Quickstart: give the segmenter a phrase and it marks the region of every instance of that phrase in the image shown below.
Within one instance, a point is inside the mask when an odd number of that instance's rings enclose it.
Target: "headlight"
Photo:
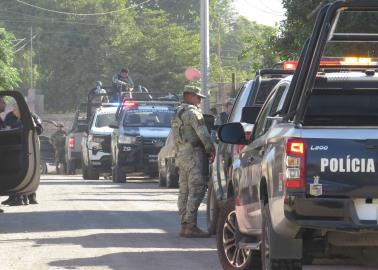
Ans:
[[[119,137],[119,143],[122,144],[135,144],[137,141],[137,137],[131,136],[129,136],[121,134]]]

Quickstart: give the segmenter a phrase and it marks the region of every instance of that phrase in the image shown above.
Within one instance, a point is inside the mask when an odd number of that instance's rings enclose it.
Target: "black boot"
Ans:
[[[18,206],[23,205],[23,201],[21,196],[15,196],[14,200],[13,200],[7,204],[10,206]]]
[[[1,202],[2,205],[7,205],[12,201],[14,200],[14,196],[9,196],[8,199],[4,200],[6,201]]]
[[[29,204],[38,204],[38,201],[36,199],[36,193],[33,193],[29,195],[28,194]]]

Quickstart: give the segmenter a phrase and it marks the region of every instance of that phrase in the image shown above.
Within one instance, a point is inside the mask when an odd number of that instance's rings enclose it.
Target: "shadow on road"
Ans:
[[[161,252],[145,252],[141,253],[131,252],[124,252],[109,254],[98,257],[82,258],[67,260],[60,260],[49,263],[50,266],[67,268],[80,267],[94,267],[105,266],[115,270],[123,270],[127,269],[134,270],[138,269],[143,270],[175,270],[204,269],[209,270],[216,269],[220,269],[219,264],[216,262],[217,256],[215,251],[202,251]]]
[[[12,233],[35,232],[62,231],[89,229],[113,229],[136,228],[169,228],[170,226],[177,227],[178,218],[176,211],[115,211],[82,210],[78,211],[59,211],[37,212],[7,213],[2,214],[0,221],[0,233],[5,234]],[[145,222],[150,220],[154,222]]]

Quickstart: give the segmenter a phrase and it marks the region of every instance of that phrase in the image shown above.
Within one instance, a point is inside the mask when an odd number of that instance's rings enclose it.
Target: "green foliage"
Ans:
[[[200,0],[165,0],[153,1],[140,5],[145,0],[72,0],[60,1],[34,0],[33,4],[49,9],[77,13],[96,13],[129,8],[115,14],[92,16],[78,16],[50,13],[23,5],[11,0],[2,0],[0,4],[0,21],[19,38],[26,38],[16,49],[20,49],[16,55],[16,66],[20,71],[22,82],[18,89],[24,92],[30,87],[30,26],[33,26],[33,32],[37,35],[33,41],[33,68],[34,86],[40,93],[45,95],[46,108],[51,111],[63,111],[73,109],[79,101],[84,100],[88,91],[94,86],[95,81],[101,80],[105,86],[111,86],[111,77],[123,67],[128,67],[136,85],[140,84],[153,91],[181,91],[187,82],[183,75],[185,68],[193,66],[199,68],[200,62],[200,39],[199,35],[200,23],[199,13],[200,9]],[[231,81],[231,73],[235,72],[241,80],[252,76],[256,68],[270,66],[276,59],[273,52],[271,40],[276,33],[275,29],[259,25],[238,17],[232,7],[233,0],[210,0],[211,79],[213,83]]]
[[[4,28],[0,28],[0,90],[10,90],[17,86],[18,82],[20,81],[19,76],[17,69],[13,65],[13,42],[15,38],[14,35],[8,32]]]

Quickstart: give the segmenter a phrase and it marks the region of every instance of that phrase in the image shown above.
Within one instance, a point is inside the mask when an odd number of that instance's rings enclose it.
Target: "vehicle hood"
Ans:
[[[108,126],[104,127],[100,127],[102,128],[93,127],[91,130],[92,135],[93,134],[104,135],[109,135],[113,132],[113,128],[111,128]]]

